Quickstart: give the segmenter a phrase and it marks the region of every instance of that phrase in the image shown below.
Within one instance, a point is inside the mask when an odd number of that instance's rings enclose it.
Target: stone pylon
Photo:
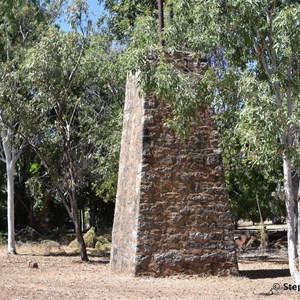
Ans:
[[[187,140],[179,140],[172,131],[164,126],[164,120],[172,114],[169,105],[160,99],[153,97],[142,98],[139,93],[137,76],[128,76],[127,82],[117,194],[113,232],[111,259],[111,268],[113,272],[137,275],[166,276],[179,273],[190,274],[222,275],[237,274],[238,270],[233,235],[233,228],[226,190],[217,131],[210,115],[210,110],[206,107],[199,108],[196,120],[191,127],[191,133]],[[191,62],[185,58],[184,62]]]

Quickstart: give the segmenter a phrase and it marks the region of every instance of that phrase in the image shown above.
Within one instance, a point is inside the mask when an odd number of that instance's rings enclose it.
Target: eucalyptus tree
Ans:
[[[20,135],[14,133],[14,127],[19,125],[18,117],[12,118],[11,115],[11,110],[6,108],[5,101],[7,96],[8,101],[15,101],[22,97],[17,90],[21,87],[16,87],[14,79],[10,77],[11,73],[8,75],[2,68],[2,73],[0,87],[1,106],[0,113],[0,127],[1,135],[0,158],[6,165],[6,176],[7,186],[6,190],[7,196],[7,210],[8,232],[8,252],[14,254],[16,253],[15,238],[14,201],[14,172],[16,163],[21,153],[24,143]],[[13,75],[17,75],[15,71]]]
[[[51,22],[56,15],[62,1],[47,1],[43,2],[31,0],[26,1],[0,1],[0,72],[0,138],[1,142],[0,151],[0,159],[6,164],[7,182],[7,209],[8,231],[8,253],[16,253],[14,230],[15,223],[14,216],[14,176],[15,166],[25,144],[21,135],[17,132],[22,127],[26,127],[30,126],[29,107],[30,103],[30,91],[24,83],[24,78],[20,69],[26,49],[37,41],[39,34],[44,30],[46,22]],[[51,8],[51,12],[47,10]]]
[[[256,0],[218,0],[214,1],[202,0],[189,1],[175,0],[167,2],[173,4],[173,22],[168,25],[162,33],[162,38],[166,41],[163,50],[159,44],[156,32],[157,24],[156,19],[150,16],[137,18],[129,46],[124,54],[132,70],[141,70],[140,81],[144,91],[153,93],[171,101],[176,118],[169,124],[175,128],[185,127],[193,116],[194,108],[203,100],[214,104],[217,98],[223,98],[225,105],[231,106],[220,86],[226,87],[226,80],[231,77],[231,81],[227,82],[229,88],[235,87],[236,101],[240,103],[234,132],[240,136],[241,154],[254,164],[270,168],[281,156],[287,215],[288,237],[289,267],[292,278],[300,284],[300,273],[295,263],[300,266],[300,243],[296,244],[296,226],[299,230],[300,223],[295,214],[295,199],[300,197],[292,190],[292,173],[299,171],[299,99],[300,19],[300,1]],[[222,48],[226,63],[223,67],[211,65],[199,84],[195,84],[191,74],[178,72],[169,61],[164,59],[167,52],[170,57],[176,51],[192,51],[195,57],[208,58]]]
[[[237,96],[243,100],[244,105],[240,113],[239,123],[236,128],[242,138],[243,150],[253,162],[265,165],[276,164],[276,160],[280,155],[282,158],[287,217],[289,264],[291,276],[298,285],[300,281],[300,269],[295,267],[300,261],[300,243],[296,244],[296,228],[300,226],[295,213],[295,200],[299,194],[294,192],[292,178],[293,172],[299,170],[299,96],[299,90],[300,30],[299,25],[300,5],[299,1],[230,1],[220,4],[220,12],[227,14],[223,19],[223,28],[227,28],[227,33],[222,31],[222,43],[227,46],[229,65],[235,73],[239,73],[238,90],[239,92]]]
[[[92,182],[97,185],[97,176],[102,175],[101,170],[97,171],[99,164],[99,156],[102,157],[106,147],[101,139],[103,135],[103,123],[111,109],[112,105],[117,105],[120,96],[118,92],[118,87],[114,80],[119,83],[117,74],[113,79],[110,73],[113,68],[113,62],[117,57],[117,53],[111,50],[111,43],[106,37],[100,34],[93,36],[73,31],[67,33],[60,31],[53,27],[48,30],[39,43],[28,51],[24,71],[33,91],[33,101],[35,108],[37,124],[33,129],[38,138],[27,139],[27,141],[40,157],[57,195],[64,205],[74,225],[77,239],[80,245],[81,260],[88,261],[85,244],[82,234],[78,210],[79,196],[81,191]]]

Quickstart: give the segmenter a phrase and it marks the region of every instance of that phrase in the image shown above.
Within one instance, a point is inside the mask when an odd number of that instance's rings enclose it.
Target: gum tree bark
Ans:
[[[295,206],[295,198],[293,193],[292,178],[292,171],[291,164],[290,160],[286,154],[284,154],[283,159],[284,181],[284,186],[286,198],[287,224],[287,231],[288,249],[289,267],[291,275],[296,284],[299,284],[299,272],[296,267],[296,258],[298,257],[297,253],[296,242],[296,224],[298,223],[299,228],[299,222],[300,221],[296,222]],[[298,233],[299,236],[299,230]],[[298,251],[299,253],[299,248]]]
[[[15,231],[15,221],[14,200],[14,179],[15,165],[22,151],[23,145],[18,149],[20,150],[16,151],[11,144],[12,137],[12,133],[10,129],[1,129],[1,138],[2,146],[0,159],[6,164],[7,186],[7,211],[8,233],[8,253],[12,254],[16,254]]]

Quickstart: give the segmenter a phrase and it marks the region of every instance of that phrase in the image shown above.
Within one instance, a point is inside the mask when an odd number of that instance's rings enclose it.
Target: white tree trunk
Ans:
[[[289,267],[292,279],[294,280],[296,284],[300,283],[299,271],[296,265],[296,259],[298,259],[297,251],[296,238],[296,225],[299,226],[298,222],[296,222],[295,205],[295,196],[293,192],[292,175],[291,161],[285,153],[283,156],[284,186],[286,198],[287,222],[287,229],[288,249]]]
[[[7,178],[7,211],[8,233],[8,253],[16,254],[15,233],[15,222],[14,201],[14,171],[15,167],[13,161],[8,162],[7,160],[6,164]]]
[[[298,210],[297,213],[298,211],[297,217],[298,215],[297,223],[298,235],[297,239],[298,245],[297,251],[298,249],[298,260],[297,258],[298,269],[296,275],[296,284],[299,285],[300,283],[300,220],[299,216],[300,212],[300,180],[299,175],[297,175],[299,179],[298,178],[299,183],[298,185],[298,189],[295,193],[294,191],[294,196],[296,197]]]
[[[2,145],[2,155],[5,156],[0,158],[4,161],[6,165],[7,179],[7,211],[8,233],[8,253],[16,254],[15,231],[15,221],[14,198],[14,178],[15,164],[21,153],[23,147],[23,143],[18,151],[14,150],[10,143],[11,139],[11,131],[8,129],[2,129],[1,133]]]
[[[298,232],[297,240],[298,244],[296,249],[298,256],[295,260],[295,266],[297,265],[299,267],[295,267],[295,282],[298,285],[300,285],[300,267],[299,269],[300,263],[300,242],[299,244],[300,238],[300,220],[298,216],[297,225],[297,234]],[[298,211],[299,213],[300,207],[300,203],[299,201],[297,203]]]

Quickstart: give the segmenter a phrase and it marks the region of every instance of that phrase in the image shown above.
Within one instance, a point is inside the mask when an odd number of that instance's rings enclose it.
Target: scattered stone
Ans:
[[[38,269],[38,263],[36,262],[29,261],[28,264],[28,268]]]

